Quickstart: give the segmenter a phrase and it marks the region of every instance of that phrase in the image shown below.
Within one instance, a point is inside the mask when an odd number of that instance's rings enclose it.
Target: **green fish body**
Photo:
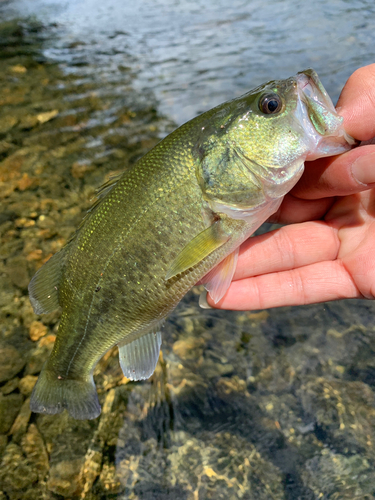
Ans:
[[[315,72],[308,70],[286,80],[270,82],[238,98],[223,104],[186,123],[163,140],[130,169],[102,187],[98,200],[71,241],[36,273],[29,286],[30,298],[36,314],[49,313],[61,305],[62,315],[54,348],[39,377],[31,398],[32,411],[54,414],[66,409],[76,419],[92,419],[101,413],[92,374],[95,365],[112,346],[118,345],[121,366],[126,377],[135,380],[146,379],[153,373],[158,359],[161,342],[160,330],[164,319],[192,287],[205,276],[207,288],[217,302],[225,293],[234,274],[239,247],[279,206],[283,197],[295,184],[302,174],[305,160],[345,152],[353,142],[345,133],[342,123]]]

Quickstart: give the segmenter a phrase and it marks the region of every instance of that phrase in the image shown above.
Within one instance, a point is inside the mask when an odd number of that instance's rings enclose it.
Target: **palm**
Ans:
[[[325,219],[330,226],[337,232],[337,236],[340,243],[336,261],[341,265],[351,278],[358,291],[358,295],[367,298],[374,298],[374,293],[375,263],[373,263],[373,251],[375,244],[375,190],[374,189],[341,198],[335,203],[327,214]]]
[[[298,214],[309,219],[313,213],[321,219],[288,225],[264,235],[251,238],[242,245],[234,280],[226,295],[215,307],[243,310],[302,304],[357,297],[373,298],[375,294],[374,280],[375,276],[375,262],[371,265],[375,243],[375,190],[368,190],[357,194],[334,198],[307,201],[287,195],[277,216],[277,222],[289,222],[290,213]]]

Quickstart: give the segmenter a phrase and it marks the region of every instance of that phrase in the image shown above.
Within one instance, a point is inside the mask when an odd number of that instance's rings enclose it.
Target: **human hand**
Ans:
[[[292,191],[286,195],[280,208],[271,218],[271,222],[290,224],[266,234],[248,239],[241,247],[236,271],[232,282],[225,296],[215,305],[210,296],[200,301],[202,307],[209,306],[222,309],[245,310],[314,303],[346,298],[375,298],[375,145],[361,145],[361,146],[339,156],[307,162],[304,175]],[[375,64],[356,70],[348,80],[337,103],[338,112],[344,117],[345,130],[358,141],[368,141],[375,136]]]

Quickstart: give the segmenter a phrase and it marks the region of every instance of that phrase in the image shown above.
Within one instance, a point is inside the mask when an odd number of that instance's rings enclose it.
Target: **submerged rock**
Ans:
[[[31,375],[27,375],[21,379],[18,384],[19,389],[21,393],[25,396],[30,396],[37,379],[37,377]]]
[[[8,432],[11,428],[22,406],[23,401],[24,397],[20,394],[14,394],[6,395],[0,394],[0,434],[4,434]]]
[[[170,446],[166,449],[160,448],[152,437],[146,441],[139,440],[138,445],[134,442],[135,436],[129,437],[120,433],[120,441],[117,450],[117,472],[125,493],[119,498],[142,498],[148,496],[152,498],[184,498],[188,500],[199,498],[215,499],[242,498],[258,500],[285,499],[282,474],[276,467],[262,457],[255,447],[247,441],[228,433],[218,434],[203,433],[199,437],[193,437],[181,431],[172,435]]]
[[[43,481],[45,478],[49,470],[49,459],[44,443],[42,436],[38,430],[35,424],[31,424],[28,429],[27,433],[23,437],[21,442],[21,446],[30,464],[32,464],[37,472],[38,477],[39,481]]]
[[[17,349],[10,345],[2,344],[0,347],[0,357],[1,361],[0,366],[0,383],[11,379],[21,371],[25,365],[26,361],[22,355],[17,351]]]
[[[361,382],[347,382],[335,380],[329,380],[322,378],[318,378],[301,387],[300,392],[303,406],[308,414],[314,419],[322,434],[325,434],[325,441],[338,451],[347,454],[363,453],[363,456],[371,460],[375,460],[375,417],[374,394],[369,386]]]
[[[325,449],[321,456],[314,457],[306,463],[305,469],[302,473],[304,484],[314,492],[315,498],[325,500],[351,500],[355,499],[372,500],[375,498],[374,492],[375,476],[375,471],[368,461],[359,455],[346,456],[334,453]]]
[[[14,442],[18,443],[22,438],[26,432],[30,418],[31,414],[30,405],[30,398],[27,398],[23,403],[21,408],[9,432],[12,437]]]
[[[24,495],[27,488],[36,483],[38,479],[38,474],[34,467],[29,463],[28,459],[24,456],[20,447],[14,443],[10,443],[5,450],[0,467],[0,482],[5,492],[11,500],[20,500],[24,498]]]

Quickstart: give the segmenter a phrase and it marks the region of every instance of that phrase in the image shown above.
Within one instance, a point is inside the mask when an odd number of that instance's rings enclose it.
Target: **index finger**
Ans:
[[[375,181],[375,145],[361,146],[336,157],[323,158],[310,162],[305,162],[305,171],[301,179],[296,185],[291,192],[292,195],[303,200],[311,200],[339,196],[346,196],[354,193],[358,193],[374,187]]]
[[[338,157],[324,158],[311,162],[306,162],[306,170],[300,181],[292,191],[294,196],[304,199],[316,199],[335,196],[343,196],[368,189],[375,183],[375,145],[369,145],[356,148]],[[367,141],[375,137],[375,63],[357,70],[350,76],[341,93],[337,106],[337,110],[343,117],[346,131],[357,140]]]

